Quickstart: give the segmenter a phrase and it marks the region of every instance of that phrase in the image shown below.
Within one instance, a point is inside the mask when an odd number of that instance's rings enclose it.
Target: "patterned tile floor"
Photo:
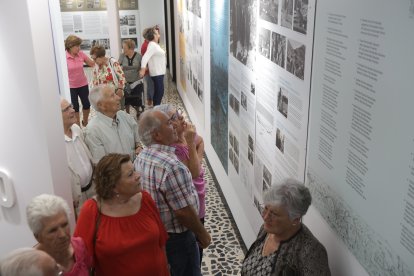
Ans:
[[[203,275],[212,275],[216,276],[225,275],[240,275],[240,270],[244,255],[245,250],[246,250],[223,195],[207,161],[204,159],[204,166],[206,171],[205,176],[207,186],[206,209],[206,218],[205,225],[212,237],[212,244],[205,250],[203,255],[202,270]],[[184,109],[182,101],[173,82],[167,78],[163,102],[173,104]]]
[[[216,276],[233,275],[240,275],[240,269],[246,250],[245,246],[242,240],[227,204],[221,191],[220,187],[215,179],[207,160],[203,160],[205,171],[206,187],[207,191],[206,202],[206,208],[205,227],[212,237],[212,244],[203,252],[202,271],[202,275],[212,275]],[[185,108],[174,83],[173,83],[170,78],[165,77],[165,94],[162,102],[172,104],[185,110]],[[136,118],[135,110],[131,107],[131,115]],[[95,112],[91,109],[90,117],[95,116]],[[90,72],[87,72],[87,76],[90,77]]]

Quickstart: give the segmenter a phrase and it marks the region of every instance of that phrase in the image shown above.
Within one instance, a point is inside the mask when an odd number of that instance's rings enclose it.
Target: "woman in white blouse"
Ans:
[[[154,106],[161,104],[161,101],[164,94],[164,77],[166,70],[166,52],[162,49],[158,43],[160,38],[160,35],[157,29],[153,28],[145,34],[145,39],[150,41],[147,50],[143,56],[141,61],[141,65],[140,76],[143,77],[145,73],[145,70],[148,63],[149,73],[154,84],[154,93],[153,102]]]

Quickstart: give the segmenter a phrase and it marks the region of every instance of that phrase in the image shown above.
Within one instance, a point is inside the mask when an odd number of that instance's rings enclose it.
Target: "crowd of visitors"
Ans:
[[[204,153],[204,141],[190,122],[186,121],[181,110],[170,104],[161,104],[164,91],[163,80],[165,72],[165,52],[159,45],[159,27],[155,26],[144,30],[145,41],[140,53],[135,51],[135,41],[128,39],[123,42],[123,52],[117,60],[105,56],[105,47],[98,45],[92,46],[90,59],[80,49],[81,39],[73,35],[68,37],[65,43],[71,92],[71,103],[64,99],[60,101],[66,151],[73,201],[69,203],[56,195],[42,194],[33,198],[26,208],[27,222],[37,243],[11,252],[0,261],[0,275],[6,276],[33,275],[39,276],[56,275],[143,275],[176,276],[201,275],[201,262],[204,249],[214,242],[204,226],[206,189],[202,161]],[[308,189],[297,180],[288,179],[273,186],[264,194],[263,223],[256,241],[252,244],[242,265],[242,275],[330,275],[326,250],[303,223],[302,219],[311,203],[311,196]],[[83,69],[84,63],[94,68],[90,92]],[[69,222],[74,209],[76,225],[72,236]],[[139,93],[143,92],[143,77],[147,98],[147,109]],[[90,105],[96,111],[96,115],[88,121]],[[129,113],[131,105],[139,115],[134,119]],[[80,120],[78,97],[84,110]]]

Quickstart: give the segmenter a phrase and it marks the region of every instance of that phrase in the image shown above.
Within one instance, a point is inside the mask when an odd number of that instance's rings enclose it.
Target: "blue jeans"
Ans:
[[[173,233],[169,233],[169,239],[167,240],[166,247],[167,257],[170,268],[171,276],[201,276],[200,260],[199,253],[198,245],[196,241],[194,233],[188,230],[188,231],[181,233],[177,234]]]
[[[152,77],[151,78],[154,84],[154,91],[153,104],[154,106],[159,105],[160,105],[164,94],[164,75],[161,75]]]
[[[147,99],[153,101],[154,93],[154,85],[152,80],[149,74],[148,74],[144,76],[145,84],[146,93]]]

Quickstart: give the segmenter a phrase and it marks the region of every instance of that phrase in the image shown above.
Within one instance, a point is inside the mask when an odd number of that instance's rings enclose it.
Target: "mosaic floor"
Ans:
[[[240,275],[241,264],[244,258],[244,253],[246,250],[223,195],[218,184],[215,180],[207,161],[203,160],[205,171],[205,176],[207,188],[206,207],[205,227],[212,237],[212,244],[203,252],[202,271],[202,275],[212,275],[216,276],[227,275]],[[172,104],[185,110],[183,103],[176,89],[175,85],[171,80],[166,78],[165,85],[165,94],[162,102]],[[131,115],[136,118],[135,110],[131,107]],[[94,117],[95,113],[91,107],[91,112],[90,117]]]
[[[240,275],[240,270],[241,264],[244,258],[244,244],[242,244],[240,235],[237,229],[223,197],[220,188],[214,178],[206,161],[204,159],[204,166],[206,170],[205,177],[207,185],[206,214],[206,220],[205,225],[212,237],[212,244],[205,250],[203,255],[202,270],[203,275],[212,275],[216,276],[223,275]],[[170,80],[166,80],[166,94],[164,95],[163,102],[173,104],[184,109],[182,101],[174,85]]]

